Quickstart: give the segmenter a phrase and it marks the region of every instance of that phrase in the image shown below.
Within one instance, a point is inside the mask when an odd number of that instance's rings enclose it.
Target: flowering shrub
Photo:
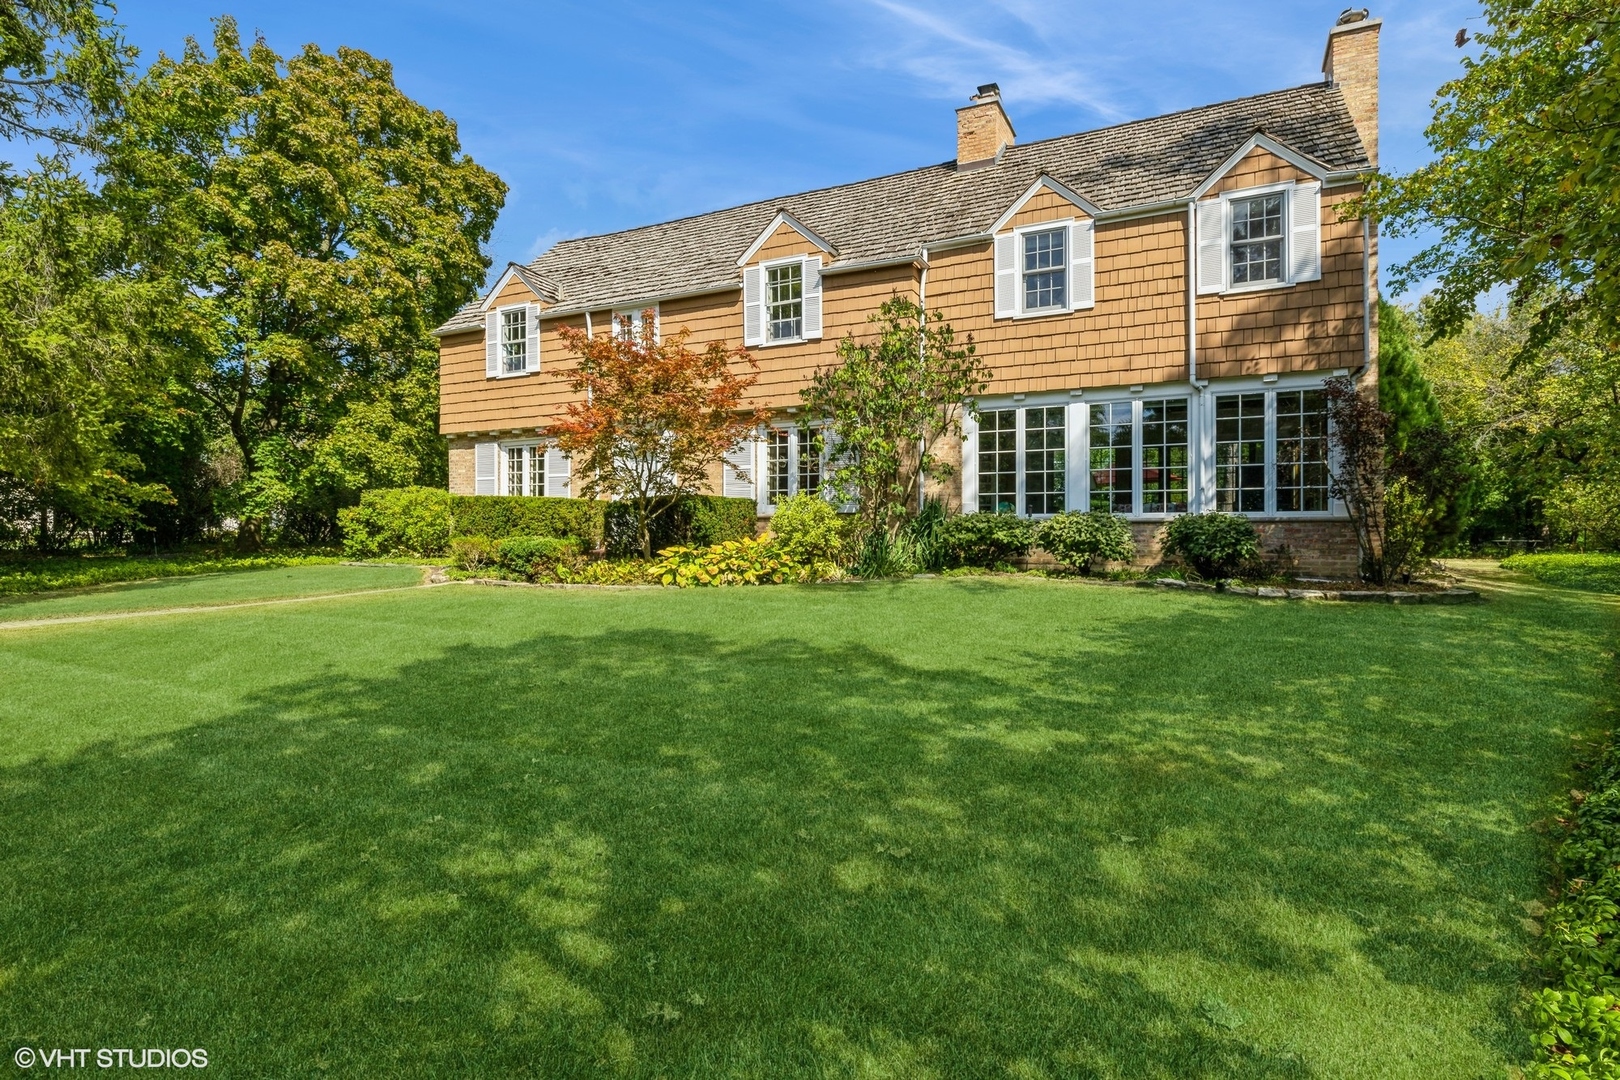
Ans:
[[[653,567],[656,579],[664,585],[680,587],[781,583],[799,579],[799,565],[780,551],[771,538],[744,538],[702,548],[674,547],[661,550]]]

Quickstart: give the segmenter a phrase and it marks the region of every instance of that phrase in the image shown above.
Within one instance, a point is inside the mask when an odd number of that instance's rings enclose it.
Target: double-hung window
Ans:
[[[1067,226],[1053,229],[1022,234],[1022,261],[1023,307],[1026,312],[1067,308],[1066,253]]]
[[[525,305],[500,312],[501,369],[503,374],[519,374],[528,369],[528,311]]]
[[[1322,390],[1260,391],[1216,396],[1215,469],[1216,509],[1225,512],[1262,514],[1277,513],[1326,513],[1330,508],[1326,403]]]
[[[766,267],[766,321],[769,341],[800,339],[803,335],[803,265],[799,260]]]
[[[1230,243],[1231,283],[1235,286],[1282,282],[1284,275],[1284,196],[1280,191],[1249,198],[1233,199],[1230,204],[1231,230]]]

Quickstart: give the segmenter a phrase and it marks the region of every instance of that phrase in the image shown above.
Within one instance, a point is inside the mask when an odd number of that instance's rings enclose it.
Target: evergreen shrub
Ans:
[[[1181,557],[1205,580],[1218,580],[1232,577],[1244,566],[1260,557],[1260,546],[1252,521],[1242,515],[1214,512],[1182,515],[1171,520],[1164,528],[1163,550],[1167,554]]]
[[[939,544],[942,550],[944,565],[948,567],[977,567],[990,568],[1008,563],[1013,558],[1027,555],[1035,543],[1035,527],[1030,521],[1008,514],[973,513],[947,518],[939,528]]]
[[[1134,538],[1126,519],[1106,511],[1088,511],[1061,512],[1037,526],[1037,544],[1060,562],[1084,574],[1089,574],[1095,562],[1130,561],[1135,555]]]

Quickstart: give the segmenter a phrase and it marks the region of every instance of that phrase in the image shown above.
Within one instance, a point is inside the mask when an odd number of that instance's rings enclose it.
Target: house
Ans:
[[[1321,82],[1021,145],[996,85],[984,85],[958,113],[955,161],[610,234],[563,241],[528,265],[511,264],[486,296],[440,326],[441,431],[450,441],[450,486],[455,492],[563,495],[573,491],[567,460],[542,437],[568,401],[559,325],[611,333],[615,318],[651,310],[661,327],[689,326],[695,341],[744,342],[761,366],[755,395],[777,418],[713,480],[716,491],[756,499],[762,517],[784,496],[818,486],[822,467],[792,413],[810,373],[893,292],[915,297],[974,340],[995,376],[968,423],[958,474],[934,487],[953,508],[1042,516],[1067,509],[1104,508],[1129,516],[1144,551],[1169,516],[1215,509],[1251,515],[1269,548],[1286,545],[1307,572],[1352,573],[1356,559],[1354,532],[1329,490],[1322,383],[1334,375],[1376,380],[1376,238],[1372,222],[1340,213],[1378,161],[1378,19],[1350,9],[1328,33]]]

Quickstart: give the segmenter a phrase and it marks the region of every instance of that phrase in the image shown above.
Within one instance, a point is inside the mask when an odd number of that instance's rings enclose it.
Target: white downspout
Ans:
[[[929,266],[927,248],[925,244],[921,249],[921,267],[919,283],[919,306],[922,312],[922,333],[919,340],[919,357],[925,359],[926,324],[927,320],[926,293],[927,274]],[[926,502],[926,477],[919,467],[918,486],[918,500],[917,509],[921,514]],[[919,460],[924,452],[924,442],[919,439]]]

